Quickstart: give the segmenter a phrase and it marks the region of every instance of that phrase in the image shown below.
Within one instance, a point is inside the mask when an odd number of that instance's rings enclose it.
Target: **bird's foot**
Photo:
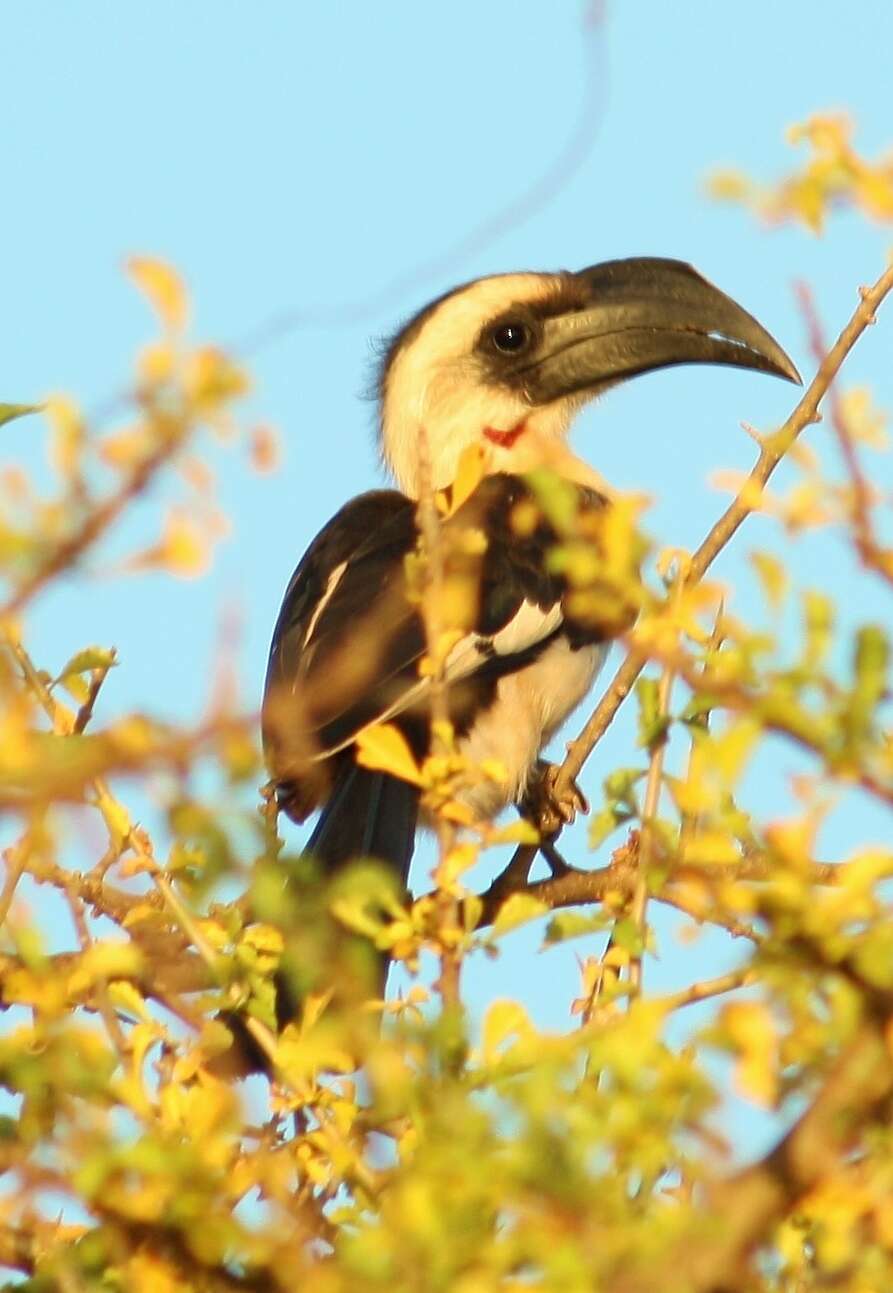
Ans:
[[[544,840],[553,837],[565,826],[573,823],[578,812],[585,814],[590,810],[588,801],[576,782],[572,781],[570,787],[558,793],[556,785],[560,769],[558,765],[542,760],[538,760],[529,786],[520,807],[523,815],[535,824]]]

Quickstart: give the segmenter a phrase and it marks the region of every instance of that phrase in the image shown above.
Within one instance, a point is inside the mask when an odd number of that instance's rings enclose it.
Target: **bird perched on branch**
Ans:
[[[329,870],[356,856],[381,858],[405,884],[419,818],[419,786],[357,763],[357,736],[375,722],[393,723],[420,760],[429,751],[432,680],[418,668],[429,647],[407,560],[420,547],[419,499],[427,491],[439,491],[448,577],[473,568],[473,594],[465,598],[442,670],[457,751],[474,765],[500,766],[503,775],[477,778],[456,794],[471,813],[485,818],[530,793],[542,747],[591,688],[618,625],[608,617],[575,613],[568,581],[548,555],[560,538],[547,509],[538,511],[529,472],[545,467],[568,485],[581,515],[596,515],[605,503],[600,478],[565,447],[574,416],[587,401],[618,382],[653,369],[687,363],[732,364],[799,381],[794,364],[757,321],[688,265],[671,259],[635,258],[598,264],[578,272],[508,274],[476,280],[431,302],[396,335],[384,358],[378,387],[382,460],[399,488],[365,493],[347,503],[313,540],[289,583],[273,636],[263,705],[266,754],[282,808],[298,822],[322,810],[306,848]],[[449,494],[470,454],[477,454],[482,479],[458,507]]]

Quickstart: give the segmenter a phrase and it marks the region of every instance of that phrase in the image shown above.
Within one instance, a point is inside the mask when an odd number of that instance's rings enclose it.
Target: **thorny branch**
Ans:
[[[428,442],[425,432],[421,429],[419,439],[419,497],[417,519],[423,555],[424,576],[420,608],[424,627],[428,665],[430,669],[430,727],[432,739],[432,754],[448,757],[453,752],[452,731],[450,724],[443,643],[447,626],[442,621],[441,613],[445,575],[442,533],[436,506]],[[461,960],[455,949],[453,933],[457,928],[457,906],[454,896],[438,886],[437,907],[443,943],[438,988],[444,1005],[455,1008],[459,1003]],[[448,855],[455,836],[455,827],[439,812],[435,820],[440,865]]]
[[[877,540],[872,521],[873,494],[861,465],[856,445],[847,421],[838,391],[833,385],[828,393],[831,412],[830,423],[839,447],[845,468],[849,477],[851,496],[848,506],[849,518],[856,549],[865,567],[873,570],[889,583],[893,584],[893,553],[882,550]],[[810,286],[804,282],[797,282],[796,287],[797,296],[807,327],[811,351],[820,363],[827,349],[822,325]]]
[[[874,323],[877,310],[893,288],[893,268],[888,268],[872,287],[860,289],[860,302],[834,344],[824,357],[811,383],[788,419],[777,432],[762,441],[757,462],[736,496],[693,555],[684,581],[687,588],[698,583],[744,522],[755,510],[762,492],[778,465],[804,429],[819,420],[818,408],[849,353],[864,331]],[[570,742],[556,782],[556,794],[567,791],[578,776],[597,743],[601,740],[649,659],[649,654],[633,645],[577,738]]]
[[[771,1227],[821,1181],[829,1162],[838,1162],[891,1097],[893,1082],[884,1034],[889,1025],[890,1003],[880,992],[869,993],[870,1014],[842,1052],[810,1108],[777,1147],[757,1163],[707,1187],[704,1212],[713,1224],[681,1239],[677,1260],[668,1264],[667,1291],[684,1287],[688,1293],[722,1293],[743,1286],[745,1263],[770,1236]],[[142,859],[156,884],[156,893],[132,895],[105,883],[105,870],[127,850],[141,850],[140,833],[132,829],[91,873],[82,876],[42,859],[31,874],[67,894],[82,950],[49,957],[51,972],[75,970],[92,948],[85,907],[112,918],[146,952],[152,973],[137,968],[123,977],[192,1024],[179,998],[217,985],[217,958],[165,875],[149,855]],[[477,928],[490,924],[511,895],[524,892],[554,909],[598,902],[635,904],[640,920],[647,900],[668,904],[759,943],[762,934],[724,906],[721,888],[731,880],[766,880],[773,872],[771,856],[752,852],[733,864],[693,866],[682,858],[664,879],[650,877],[640,838],[634,838],[596,871],[564,867],[545,880],[528,881],[535,848],[525,844],[478,901]],[[816,377],[783,428],[762,442],[759,457],[745,485],[699,547],[686,574],[684,586],[696,584],[758,504],[759,493],[804,428],[818,419],[818,407],[847,355],[893,286],[893,267],[863,297],[847,326],[820,364]],[[665,659],[634,644],[582,732],[569,747],[555,791],[568,790],[648,661],[659,657],[667,672],[663,706],[673,673],[719,696],[723,703],[753,712],[755,699],[747,689],[690,669],[686,658]],[[145,486],[172,449],[166,445],[140,468],[19,587],[0,614],[12,616],[54,575],[77,559]],[[12,632],[5,629],[7,644],[27,684],[61,737],[80,733],[90,718],[95,692],[77,715],[59,703]],[[751,982],[752,970],[745,968],[687,988],[658,1002],[669,1011],[730,992]],[[29,1273],[43,1259],[34,1234],[0,1226],[0,1261]],[[120,1055],[128,1044],[111,1007],[106,981],[93,980],[73,1002],[98,1010]],[[611,1287],[611,1293],[651,1293],[655,1271],[643,1262],[642,1270],[630,1265]],[[867,487],[845,427],[834,420],[856,499],[867,507]],[[817,884],[835,884],[846,878],[846,865],[812,865],[802,877]],[[871,532],[854,515],[854,527],[863,557],[878,556]],[[653,759],[644,831],[656,811],[660,764]],[[26,860],[11,864],[0,905],[7,910]],[[0,955],[0,988],[23,966],[19,956]],[[86,776],[97,804],[114,802],[101,776]],[[865,788],[892,802],[893,794],[866,770],[859,776]],[[262,1287],[227,1274],[214,1271],[214,1287]],[[429,558],[437,553],[434,512],[421,520],[428,533]],[[458,1000],[458,979],[450,986],[444,960],[443,1002]],[[275,1046],[275,1038],[260,1024],[254,1037],[265,1050]],[[139,906],[158,916],[158,921],[133,920]],[[798,735],[777,722],[778,730]]]

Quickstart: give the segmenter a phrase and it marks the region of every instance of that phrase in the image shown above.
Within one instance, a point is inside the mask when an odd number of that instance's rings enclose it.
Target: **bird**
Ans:
[[[304,850],[330,878],[355,858],[377,858],[405,891],[417,832],[427,819],[418,784],[357,761],[362,735],[373,723],[393,723],[419,761],[431,751],[431,679],[419,669],[427,648],[422,611],[412,592],[408,562],[420,541],[419,504],[426,490],[440,492],[447,518],[439,525],[454,563],[474,573],[473,588],[442,670],[458,755],[475,766],[499,767],[500,775],[474,777],[455,795],[472,818],[485,820],[534,793],[545,745],[593,686],[618,625],[574,614],[568,582],[548,556],[558,537],[546,515],[530,521],[531,473],[544,466],[564,479],[583,514],[599,515],[610,495],[600,476],[568,449],[568,433],[581,408],[613,386],[645,372],[682,364],[712,364],[746,368],[800,383],[793,361],[756,319],[685,262],[665,258],[632,256],[572,271],[500,273],[463,284],[431,301],[402,326],[384,350],[377,383],[380,458],[395,487],[365,492],[345,503],[309,544],[287,587],[272,637],[261,712],[265,755],[280,808],[298,824],[320,811]],[[477,465],[477,484],[452,512],[448,502],[470,454]],[[478,535],[474,555],[462,557],[462,535]],[[515,523],[526,505],[527,524]]]

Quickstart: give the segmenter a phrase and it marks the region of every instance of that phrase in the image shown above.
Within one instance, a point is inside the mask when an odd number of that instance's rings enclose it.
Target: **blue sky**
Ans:
[[[285,462],[273,478],[250,473],[243,450],[207,446],[233,528],[208,576],[199,581],[78,577],[44,598],[28,618],[28,641],[41,664],[53,668],[88,641],[117,646],[121,660],[102,697],[104,716],[134,708],[188,721],[202,711],[223,616],[236,610],[241,627],[239,666],[245,706],[258,704],[269,637],[284,586],[308,540],[346,497],[379,482],[371,404],[358,397],[368,382],[373,342],[445,287],[480,274],[524,268],[573,268],[618,255],[657,254],[686,258],[758,316],[809,375],[812,368],[790,286],[795,277],[810,281],[830,331],[846,320],[859,283],[877,276],[889,238],[854,218],[840,217],[820,241],[794,230],[769,231],[702,196],[704,175],[723,163],[769,178],[793,163],[783,127],[819,109],[846,107],[858,120],[858,142],[871,155],[890,144],[889,50],[893,47],[893,7],[876,1],[795,0],[734,6],[699,0],[670,5],[634,0],[596,5],[588,27],[578,0],[538,4],[455,0],[450,4],[158,2],[151,5],[35,0],[3,11],[4,71],[0,86],[3,203],[1,400],[26,400],[64,389],[93,409],[123,387],[136,347],[150,335],[148,315],[120,269],[132,251],[161,255],[183,271],[194,297],[197,336],[250,347],[255,386],[246,417],[279,427]],[[790,411],[791,388],[746,372],[683,369],[650,376],[617,391],[581,419],[574,445],[614,483],[654,497],[646,528],[664,545],[694,547],[724,503],[708,480],[718,468],[749,468],[754,452],[738,423],[771,428]],[[519,993],[542,1023],[565,1027],[581,944],[536,957],[534,935],[518,935],[504,958],[469,970],[475,1008],[498,994]],[[718,566],[734,611],[753,612],[757,602],[744,555],[753,546],[770,545],[792,561],[799,577],[843,594],[851,618],[872,613],[867,593],[833,539],[807,539],[792,547],[769,521],[759,520]],[[672,986],[726,964],[735,951],[712,935],[683,947],[663,922],[662,960],[647,971],[650,987]],[[873,381],[880,403],[892,403],[888,326],[867,335],[846,371],[848,383]],[[780,749],[753,772],[748,791],[767,813],[786,809],[792,757]],[[586,775],[594,792],[608,767],[631,761],[632,725],[626,717],[604,743]],[[113,535],[104,559],[150,538],[164,490]],[[42,451],[36,421],[4,428],[5,458],[37,465]],[[574,139],[574,170],[544,196],[537,191]],[[827,854],[845,846],[854,819],[843,813],[828,827]],[[423,849],[413,875],[420,888],[431,860]],[[816,427],[812,442],[828,450],[828,432]]]

